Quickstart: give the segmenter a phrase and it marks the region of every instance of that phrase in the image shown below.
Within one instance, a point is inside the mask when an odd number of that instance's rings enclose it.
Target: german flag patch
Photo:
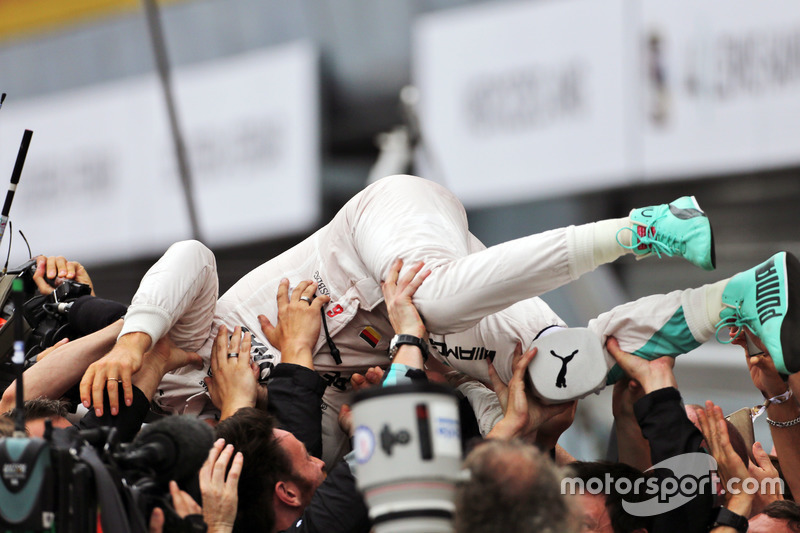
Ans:
[[[365,341],[374,349],[381,340],[381,335],[372,326],[367,326],[360,332],[359,337]]]

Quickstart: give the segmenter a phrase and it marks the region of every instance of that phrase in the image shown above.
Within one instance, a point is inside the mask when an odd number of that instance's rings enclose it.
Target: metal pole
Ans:
[[[145,11],[147,23],[152,42],[154,55],[168,113],[169,121],[178,168],[190,220],[192,239],[202,240],[195,206],[191,173],[184,141],[179,125],[171,84],[170,71],[163,30],[161,23],[159,8],[156,0],[142,0]]]

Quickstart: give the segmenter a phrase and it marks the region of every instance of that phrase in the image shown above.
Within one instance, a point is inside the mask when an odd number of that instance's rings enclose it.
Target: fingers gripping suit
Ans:
[[[445,363],[488,382],[485,358],[494,356],[499,375],[506,381],[511,377],[510,356],[518,339],[527,347],[541,329],[554,325],[565,326],[559,317],[537,296],[562,285],[593,269],[591,232],[575,226],[548,231],[487,248],[469,233],[464,209],[455,196],[437,184],[412,176],[392,176],[374,183],[350,200],[330,223],[298,245],[248,273],[217,301],[218,284],[214,256],[196,240],[175,243],[144,277],[128,311],[121,335],[140,330],[155,340],[168,333],[181,348],[197,351],[207,363],[203,371],[186,369],[165,377],[155,400],[169,411],[202,413],[214,410],[203,389],[213,340],[220,325],[246,327],[254,336],[252,356],[260,364],[264,380],[281,356],[262,333],[256,316],[263,313],[274,323],[277,318],[276,294],[279,282],[285,276],[292,286],[308,278],[318,282],[318,292],[332,297],[324,312],[329,333],[342,356],[340,365],[334,360],[322,329],[315,348],[315,367],[330,384],[324,398],[323,433],[326,438],[326,456],[334,452],[331,438],[340,434],[336,420],[351,373],[373,366],[388,364],[387,348],[393,334],[384,308],[380,284],[395,259],[402,258],[407,267],[420,259],[432,273],[413,298]],[[692,296],[692,290],[651,297],[616,308],[592,321],[590,325],[600,336],[618,334],[623,349],[660,355],[682,353],[709,338],[714,330],[707,320],[683,311],[681,303]]]

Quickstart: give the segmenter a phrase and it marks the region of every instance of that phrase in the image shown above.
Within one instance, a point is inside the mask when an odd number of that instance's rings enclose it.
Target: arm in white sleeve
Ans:
[[[481,435],[484,437],[489,433],[496,423],[503,419],[504,414],[502,407],[496,394],[482,383],[474,380],[470,380],[458,385],[457,389],[468,401],[473,410],[476,417]]]

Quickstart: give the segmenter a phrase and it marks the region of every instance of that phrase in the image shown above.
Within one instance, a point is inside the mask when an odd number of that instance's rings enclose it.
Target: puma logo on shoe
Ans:
[[[767,321],[772,318],[781,316],[781,305],[780,282],[774,259],[772,259],[760,267],[755,271],[756,291],[756,309],[758,314],[759,320],[762,325]]]
[[[566,382],[567,364],[572,360],[579,350],[575,350],[571,355],[564,357],[558,355],[552,350],[550,350],[550,354],[562,361],[562,367],[557,377],[556,382],[556,388],[566,388],[567,385]]]

